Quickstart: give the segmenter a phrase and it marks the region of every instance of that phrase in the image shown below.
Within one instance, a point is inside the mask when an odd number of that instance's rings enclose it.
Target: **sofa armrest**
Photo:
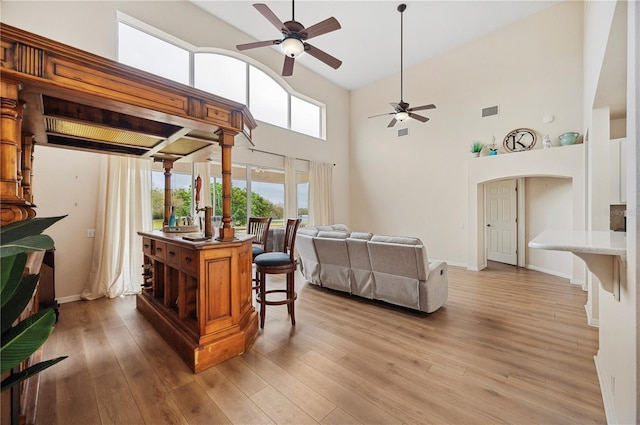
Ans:
[[[431,261],[429,264],[429,274],[427,280],[421,283],[420,296],[420,310],[430,313],[435,311],[444,305],[448,297],[448,267],[446,262],[442,261]]]
[[[434,261],[429,262],[429,274],[434,273],[438,275],[442,275],[446,273],[447,271],[447,263],[443,261],[438,260],[434,260]]]

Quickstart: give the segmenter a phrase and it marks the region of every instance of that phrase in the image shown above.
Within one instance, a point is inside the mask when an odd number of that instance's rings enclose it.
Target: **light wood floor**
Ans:
[[[444,308],[432,314],[420,314],[330,292],[308,284],[298,275],[297,326],[291,327],[284,306],[268,307],[264,332],[260,331],[250,351],[195,376],[135,309],[135,297],[62,304],[59,322],[45,346],[44,359],[66,354],[70,357],[42,374],[37,414],[38,424],[265,424],[269,423],[378,424],[575,424],[606,423],[593,357],[598,349],[598,330],[587,325],[584,307],[586,292],[562,279],[528,270],[492,263],[488,269],[478,273],[455,267],[449,267],[449,298]]]

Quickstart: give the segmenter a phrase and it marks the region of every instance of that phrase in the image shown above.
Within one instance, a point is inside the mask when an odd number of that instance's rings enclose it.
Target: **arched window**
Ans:
[[[279,84],[265,73],[255,67],[251,66],[249,74],[249,101],[248,106],[255,119],[269,123],[281,127],[288,128],[288,113],[289,109],[288,100],[289,95]]]
[[[207,53],[194,53],[194,87],[204,90],[243,104],[247,104],[247,64],[243,61],[230,56],[226,56],[221,54]]]
[[[123,63],[155,74],[247,105],[255,119],[267,123],[321,139],[325,138],[323,121],[325,105],[294,92],[279,76],[273,77],[270,70],[257,62],[238,53],[212,48],[198,48],[119,12],[118,60]]]

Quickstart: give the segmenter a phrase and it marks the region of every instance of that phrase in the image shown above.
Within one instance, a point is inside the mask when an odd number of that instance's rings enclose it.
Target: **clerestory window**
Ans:
[[[272,72],[262,65],[237,53],[211,48],[198,48],[125,15],[118,13],[118,60],[122,63],[220,96],[247,105],[255,119],[267,123],[320,139],[325,139],[323,121],[325,105],[294,92],[279,80],[271,76]]]

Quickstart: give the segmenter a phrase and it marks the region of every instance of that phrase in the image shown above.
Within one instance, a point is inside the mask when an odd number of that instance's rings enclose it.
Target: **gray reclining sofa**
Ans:
[[[301,265],[301,270],[307,282],[320,286],[429,313],[434,312],[446,302],[448,294],[447,262],[438,261],[429,262],[425,246],[418,238],[375,235],[361,232],[350,232],[346,226],[339,224],[328,226],[309,226],[299,229],[296,238],[296,247]]]

